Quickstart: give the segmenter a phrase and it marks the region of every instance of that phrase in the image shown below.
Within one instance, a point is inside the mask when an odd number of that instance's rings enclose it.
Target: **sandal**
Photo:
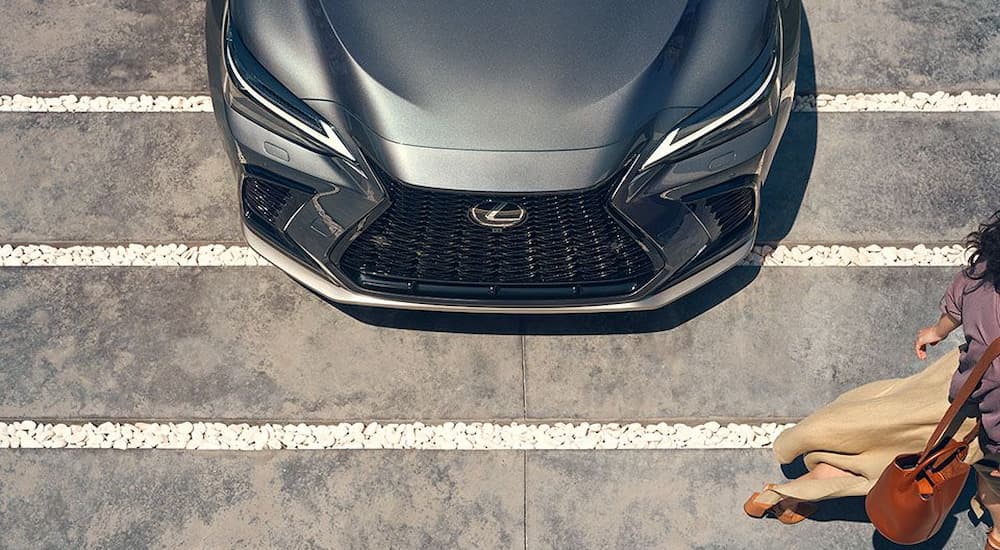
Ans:
[[[995,543],[992,536],[993,528],[987,530],[987,537],[985,546],[983,550],[1000,550],[1000,546]]]
[[[762,518],[769,513],[782,523],[788,525],[799,523],[812,515],[818,510],[818,506],[814,503],[806,501],[800,501],[786,498],[772,505],[758,503],[757,499],[762,492],[755,492],[744,504],[744,512],[751,517]],[[763,491],[770,490],[774,485],[766,485]]]

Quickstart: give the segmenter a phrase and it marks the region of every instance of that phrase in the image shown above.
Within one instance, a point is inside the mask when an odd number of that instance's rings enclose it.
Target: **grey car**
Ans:
[[[395,308],[513,313],[605,312],[656,309],[684,295],[738,263],[748,253],[756,235],[760,191],[791,110],[798,57],[801,8],[800,0],[661,0],[626,2],[563,0],[486,2],[349,0],[209,0],[205,23],[212,102],[237,177],[245,235],[252,248],[303,284],[334,302]]]

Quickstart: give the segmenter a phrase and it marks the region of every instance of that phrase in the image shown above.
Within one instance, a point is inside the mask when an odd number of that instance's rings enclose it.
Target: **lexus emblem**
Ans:
[[[527,218],[527,212],[520,205],[510,202],[503,201],[487,200],[476,205],[470,209],[469,216],[472,221],[482,226],[497,230],[509,228],[519,225]]]

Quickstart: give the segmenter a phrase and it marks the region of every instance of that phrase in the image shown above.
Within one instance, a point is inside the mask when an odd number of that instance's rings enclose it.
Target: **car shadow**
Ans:
[[[362,322],[375,326],[430,331],[481,334],[564,335],[631,334],[670,330],[695,318],[717,306],[749,285],[758,275],[760,268],[753,266],[739,266],[678,301],[654,311],[604,314],[542,315],[509,315],[415,312],[333,304],[346,314]],[[817,135],[817,116],[815,112],[792,113],[761,194],[761,206],[758,242],[770,243],[782,241],[790,231],[798,214],[809,180],[816,151]],[[804,8],[797,80],[797,94],[813,94],[816,90],[813,48],[808,18]]]

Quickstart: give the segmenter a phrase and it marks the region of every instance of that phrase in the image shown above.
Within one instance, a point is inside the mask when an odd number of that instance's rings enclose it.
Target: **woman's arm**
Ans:
[[[943,313],[936,324],[922,329],[918,332],[915,343],[915,352],[919,359],[923,360],[927,358],[926,349],[927,345],[935,345],[948,336],[948,335],[962,324],[947,313]]]

